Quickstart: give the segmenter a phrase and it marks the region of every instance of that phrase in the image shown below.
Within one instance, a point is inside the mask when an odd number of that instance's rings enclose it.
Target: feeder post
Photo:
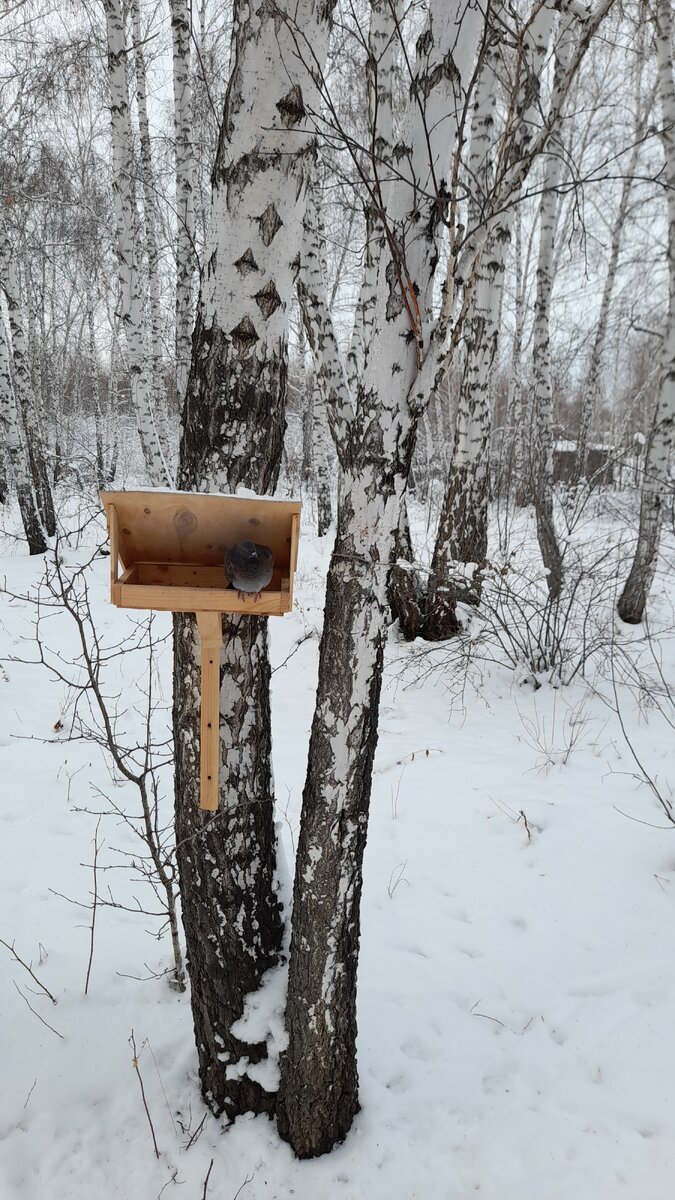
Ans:
[[[109,531],[110,559],[110,571],[111,595],[114,595],[114,590],[119,578],[119,526],[117,510],[114,504],[110,504],[107,509],[107,515]]]
[[[216,612],[196,612],[196,618],[201,654],[201,705],[200,728],[200,809],[208,811],[217,812],[219,796],[219,726],[220,654],[223,642],[222,635],[222,615]]]

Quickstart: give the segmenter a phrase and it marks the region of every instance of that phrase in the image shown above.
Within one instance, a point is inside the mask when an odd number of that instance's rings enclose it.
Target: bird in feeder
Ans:
[[[240,598],[250,595],[255,599],[259,599],[262,590],[269,585],[272,579],[274,560],[272,552],[268,547],[245,539],[225,553],[225,574],[232,587],[236,588]]]

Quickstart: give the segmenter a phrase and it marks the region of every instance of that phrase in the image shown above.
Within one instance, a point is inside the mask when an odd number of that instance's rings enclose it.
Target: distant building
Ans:
[[[588,446],[586,479],[594,486],[610,486],[614,483],[613,454],[612,449],[609,445],[602,443],[592,443]],[[577,444],[573,441],[560,439],[555,443],[553,455],[553,482],[568,482],[573,478],[577,449]]]

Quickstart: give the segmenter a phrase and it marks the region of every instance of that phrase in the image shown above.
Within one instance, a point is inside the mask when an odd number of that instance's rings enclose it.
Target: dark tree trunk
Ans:
[[[281,916],[274,889],[275,854],[267,638],[267,622],[265,618],[225,617],[223,623],[224,648],[221,667],[221,807],[216,814],[199,811],[199,658],[194,617],[177,613],[174,619],[174,728],[176,759],[176,835],[188,968],[192,985],[193,1014],[202,1093],[212,1110],[233,1117],[244,1111],[273,1111],[274,1095],[245,1073],[228,1080],[227,1068],[243,1061],[253,1065],[266,1057],[267,1045],[243,1043],[231,1033],[231,1026],[242,1016],[245,996],[259,987],[264,971],[277,964],[281,940]]]
[[[373,762],[376,743],[384,645],[386,638],[386,607],[381,587],[373,586],[373,568],[355,557],[348,502],[342,507],[328,579],[319,668],[318,697],[330,697],[330,703],[317,704],[312,729],[297,862],[306,866],[296,871],[287,1015],[289,1048],[282,1061],[282,1079],[277,1112],[278,1130],[301,1159],[323,1154],[345,1137],[359,1108],[356,1056],[356,984],[360,923],[359,914]]]
[[[414,566],[412,545],[406,500],[401,504],[401,512],[394,550],[394,563],[389,578],[388,597],[393,619],[398,619],[400,632],[406,641],[411,641],[421,634],[424,626],[426,610],[426,597],[419,575]]]

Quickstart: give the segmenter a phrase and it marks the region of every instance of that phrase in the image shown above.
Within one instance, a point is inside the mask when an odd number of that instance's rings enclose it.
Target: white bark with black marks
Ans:
[[[555,242],[558,219],[560,183],[562,179],[564,159],[560,149],[554,143],[545,157],[544,174],[538,219],[539,239],[533,330],[532,373],[534,415],[533,488],[538,540],[545,569],[550,600],[557,600],[563,585],[563,561],[555,528],[553,506],[553,397],[550,342],[550,313],[554,282]],[[557,41],[555,59],[554,96],[562,90],[574,52],[574,34],[571,24],[565,24]]]
[[[618,614],[626,623],[637,624],[642,620],[657,566],[660,536],[669,477],[669,469],[675,438],[675,81],[673,75],[673,16],[671,0],[657,0],[655,19],[658,66],[658,88],[661,106],[661,138],[664,155],[665,188],[667,201],[669,305],[662,351],[660,386],[655,417],[646,452],[637,547],[631,570],[618,603]]]
[[[196,227],[195,204],[196,166],[193,139],[193,101],[191,75],[191,6],[188,0],[170,0],[173,56],[174,125],[175,137],[176,237],[176,295],[175,300],[176,392],[179,405],[184,401],[189,367],[193,321],[193,283],[195,268],[195,243]]]
[[[44,553],[48,548],[47,538],[36,502],[25,442],[22,435],[22,423],[13,386],[10,349],[3,316],[0,312],[0,429],[2,429],[4,446],[11,464],[22,522],[30,555]]]
[[[26,321],[22,301],[16,250],[7,228],[0,225],[0,284],[5,296],[11,340],[10,359],[12,367],[15,396],[22,425],[32,483],[32,489],[44,531],[50,537],[56,534],[56,518],[52,490],[45,455],[45,440],[41,417],[33,388],[30,349],[26,332]],[[34,545],[38,543],[39,537],[36,533],[33,538]]]
[[[480,596],[480,581],[488,550],[488,507],[490,484],[491,382],[497,350],[502,298],[507,258],[516,209],[515,202],[490,223],[490,234],[476,267],[474,287],[463,333],[466,356],[456,419],[452,460],[433,554],[426,609],[425,634],[430,640],[442,640],[453,635],[459,627],[455,611],[456,599],[477,603]],[[541,82],[555,17],[552,6],[542,6],[524,37],[519,62],[520,79],[510,100],[511,125],[505,129],[496,126],[496,112],[500,70],[503,54],[500,33],[506,11],[502,5],[493,5],[490,17],[492,25],[475,91],[468,168],[469,205],[468,228],[478,228],[489,216],[499,155],[518,163],[526,156],[528,147],[540,124]],[[475,564],[473,583],[466,584],[464,564]]]
[[[481,19],[478,5],[438,0],[418,41],[415,75],[403,124],[399,167],[405,177],[391,183],[386,215],[387,244],[381,258],[369,351],[354,395],[334,359],[330,319],[320,294],[308,324],[316,318],[321,330],[317,354],[330,360],[332,423],[343,473],[335,545],[329,570],[317,692],[297,858],[287,1014],[288,1050],[283,1057],[278,1112],[278,1129],[300,1157],[324,1153],[347,1133],[358,1106],[355,1009],[360,900],[387,615],[387,584],[419,413],[409,406],[409,393],[419,367],[430,312],[419,310],[429,297],[438,254],[438,226],[442,210],[436,199],[448,176],[456,132],[477,47]]]
[[[315,159],[315,137],[308,112],[319,108],[316,83],[298,51],[311,47],[318,70],[326,59],[333,3],[322,0],[299,0],[288,18],[282,5],[237,6],[231,73],[212,183],[211,216],[183,418],[179,482],[185,490],[235,492],[242,486],[262,495],[274,491],[281,462],[286,403],[288,307],[293,295],[309,174]],[[246,995],[258,989],[265,972],[279,962],[282,928],[274,882],[275,854],[267,619],[244,616],[224,617],[221,663],[219,809],[215,815],[199,811],[199,657],[193,617],[184,614],[174,621],[174,711],[177,853],[202,1093],[213,1111],[233,1117],[245,1111],[273,1111],[274,1081],[265,1040],[249,1045],[232,1030],[243,1014]]]
[[[133,182],[134,174],[133,143],[125,63],[127,53],[122,0],[104,0],[106,20],[112,147],[113,193],[116,228],[116,244],[120,291],[120,312],[124,329],[133,404],[148,478],[153,485],[171,485],[172,481],[164,450],[160,438],[152,398],[152,384],[145,340],[144,311],[144,285],[140,251],[135,232],[137,220]]]

